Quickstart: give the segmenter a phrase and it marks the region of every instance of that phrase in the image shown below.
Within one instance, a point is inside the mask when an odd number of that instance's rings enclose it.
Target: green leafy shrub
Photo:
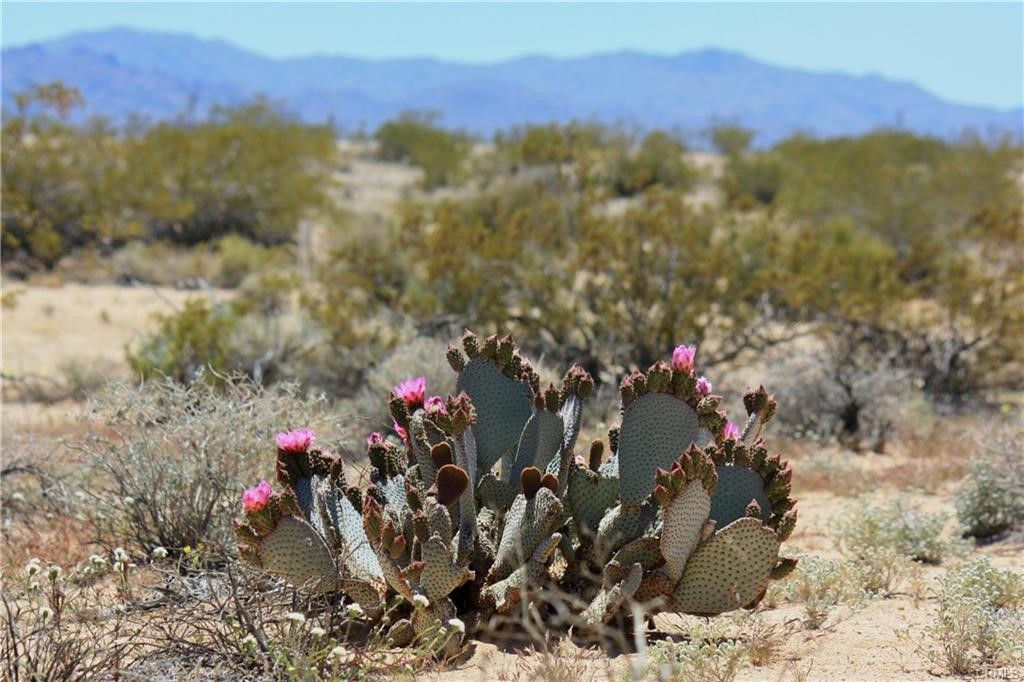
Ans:
[[[654,131],[646,135],[635,150],[626,150],[618,156],[611,170],[611,184],[614,192],[622,196],[631,196],[656,185],[668,188],[687,188],[692,184],[695,174],[684,158],[685,148],[678,139],[663,131]]]
[[[422,184],[425,189],[429,189],[456,184],[460,178],[461,168],[470,150],[470,142],[467,134],[445,130],[436,124],[441,115],[433,112],[406,112],[393,121],[382,124],[375,133],[378,157],[384,160],[409,162],[421,168],[424,173]]]
[[[183,119],[147,127],[129,125],[120,130],[100,119],[78,127],[66,122],[68,109],[81,101],[75,90],[49,85],[18,97],[19,108],[3,122],[3,252],[6,269],[11,265],[23,268],[53,267],[63,256],[83,247],[99,247],[107,252],[137,237],[193,245],[235,233],[260,244],[278,244],[291,241],[300,220],[313,215],[332,215],[336,210],[329,201],[330,165],[335,155],[334,132],[329,127],[303,125],[264,99],[236,107],[214,109],[206,120],[185,123]]]

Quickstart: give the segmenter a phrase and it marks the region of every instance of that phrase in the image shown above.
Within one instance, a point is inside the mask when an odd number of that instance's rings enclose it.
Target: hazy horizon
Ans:
[[[103,3],[4,3],[2,48],[14,48],[87,32],[121,29],[188,35],[205,40],[216,40],[275,59],[315,56],[344,56],[369,60],[428,59],[461,64],[492,64],[528,57],[572,58],[627,51],[667,57],[705,49],[734,53],[777,66],[822,73],[840,73],[911,82],[948,101],[1012,111],[1024,105],[1024,6],[1018,3],[848,5],[844,3],[691,5],[549,4],[304,4],[292,5],[237,3],[187,4],[150,3],[131,5]]]

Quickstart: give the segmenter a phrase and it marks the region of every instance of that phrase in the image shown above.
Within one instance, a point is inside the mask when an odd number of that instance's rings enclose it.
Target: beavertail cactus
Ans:
[[[403,604],[388,633],[395,645],[431,641],[440,655],[453,655],[466,633],[460,611],[510,613],[518,606],[545,609],[547,601],[533,601],[539,591],[551,586],[582,600],[577,622],[588,628],[632,614],[631,601],[649,612],[664,610],[708,616],[757,605],[771,580],[791,571],[796,561],[779,557],[779,548],[796,526],[796,502],[790,495],[792,472],[787,462],[769,452],[761,435],[777,406],[763,386],[744,395],[747,417],[741,429],[726,418],[710,381],[696,372],[697,348],[681,344],[669,360],[630,374],[620,382],[621,421],[582,452],[575,452],[585,402],[595,385],[582,368],[572,367],[559,385],[545,385],[509,336],[481,338],[467,331],[459,347],[449,346],[446,357],[457,375],[454,396],[429,396],[423,376],[399,383],[388,398],[397,440],[373,432],[366,440],[371,480],[365,491],[348,479],[341,459],[318,445],[313,432],[303,428],[277,436],[277,493],[265,480],[242,494],[243,520],[235,522],[242,557],[287,581],[319,591],[342,591],[373,618],[394,595]]]

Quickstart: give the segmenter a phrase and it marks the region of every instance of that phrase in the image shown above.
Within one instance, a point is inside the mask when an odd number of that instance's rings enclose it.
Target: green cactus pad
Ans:
[[[476,422],[472,427],[476,442],[480,474],[487,472],[503,457],[515,448],[526,424],[530,418],[533,404],[530,386],[524,381],[507,376],[490,360],[481,356],[471,359],[459,374],[456,385],[456,392],[466,391],[476,409]]]
[[[536,496],[529,500],[521,493],[516,499],[506,517],[505,524],[496,554],[495,561],[488,576],[488,580],[502,580],[525,562],[542,542],[552,534],[563,522],[563,508],[555,494],[545,486],[536,491]]]
[[[509,508],[515,500],[517,493],[516,488],[502,481],[492,473],[487,473],[481,478],[477,488],[477,493],[484,507],[491,509],[497,512],[503,512]]]
[[[498,613],[507,613],[519,603],[524,593],[531,589],[543,586],[548,574],[547,565],[552,555],[562,541],[561,533],[554,533],[539,544],[527,561],[506,577],[490,585],[483,590],[482,595],[485,603],[492,603]]]
[[[757,519],[741,518],[718,532],[692,554],[674,592],[675,608],[679,611],[695,615],[711,616],[750,605],[762,595],[778,559],[779,542],[773,530],[766,527]]]
[[[643,568],[640,563],[635,563],[628,569],[620,569],[626,572],[622,580],[611,585],[604,585],[581,616],[581,620],[588,626],[598,626],[611,620],[627,601],[633,597],[640,586],[643,575]]]
[[[707,520],[711,509],[711,499],[701,482],[697,480],[688,483],[682,492],[663,507],[663,519],[660,540],[661,552],[665,559],[667,575],[673,580],[678,580],[681,576],[687,561],[699,542],[702,528]]]
[[[523,469],[531,466],[550,471],[549,465],[554,463],[556,476],[558,467],[558,455],[563,442],[564,426],[562,418],[546,409],[536,409],[530,417],[523,429],[516,452],[507,471],[502,471],[502,480],[509,484],[518,480]]]
[[[375,552],[370,544],[364,528],[362,515],[358,512],[347,497],[335,486],[327,485],[318,499],[322,500],[321,513],[329,519],[329,524],[336,539],[339,562],[343,568],[344,577],[358,579],[378,583],[383,580],[383,573]]]
[[[430,538],[423,546],[422,555],[425,565],[420,578],[420,583],[427,597],[432,601],[438,600],[447,596],[453,590],[468,580],[472,579],[473,573],[465,568],[454,563],[446,541],[435,535]]]
[[[284,517],[279,520],[275,529],[260,541],[257,551],[263,568],[267,571],[283,578],[296,587],[309,586],[316,592],[336,590],[339,576],[338,569],[324,540],[307,522],[296,517]]]
[[[765,491],[764,482],[759,473],[747,467],[727,464],[717,467],[719,481],[711,501],[710,519],[714,519],[718,528],[722,528],[745,516],[747,507],[752,500],[756,501],[760,508],[762,521],[768,521],[772,512],[772,506]]]
[[[620,504],[609,510],[602,519],[599,525],[595,545],[595,559],[599,565],[603,565],[613,553],[628,543],[642,536],[655,520],[656,514],[654,506],[650,504],[636,505],[630,505]]]
[[[592,538],[596,536],[600,521],[608,511],[618,503],[619,483],[616,477],[609,476],[576,466],[570,473],[567,501],[581,535]]]
[[[624,572],[635,563],[640,563],[645,572],[650,571],[661,566],[664,562],[659,545],[659,540],[654,537],[641,537],[628,543],[616,552],[608,566],[616,565],[621,567]],[[612,582],[618,582],[625,577],[625,573],[621,575],[612,575]]]
[[[649,393],[636,397],[624,409],[617,454],[620,479],[620,496],[623,503],[638,504],[644,501],[654,489],[654,474],[657,469],[669,467],[699,436],[698,414],[686,403],[667,393]]]

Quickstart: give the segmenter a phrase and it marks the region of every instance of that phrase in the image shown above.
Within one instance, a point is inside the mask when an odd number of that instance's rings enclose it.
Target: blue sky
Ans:
[[[427,56],[462,62],[491,62],[528,54],[573,56],[628,49],[667,54],[708,47],[736,50],[766,62],[818,71],[841,71],[856,74],[876,73],[894,79],[913,81],[948,100],[1003,108],[1018,107],[1024,103],[1024,3],[708,3],[704,4],[532,3],[378,3],[374,4],[164,3],[19,3],[3,2],[2,43],[6,48],[82,31],[121,26],[188,33],[207,38],[218,38],[274,57],[327,53],[376,58]]]

